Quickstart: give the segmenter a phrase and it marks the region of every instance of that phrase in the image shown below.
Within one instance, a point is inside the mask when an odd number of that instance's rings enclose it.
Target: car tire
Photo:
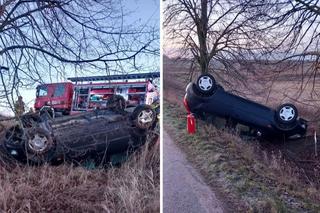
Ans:
[[[55,145],[52,137],[50,133],[44,129],[40,128],[34,128],[27,130],[27,139],[25,142],[25,153],[27,160],[34,164],[38,164],[49,163],[53,158],[55,151]]]
[[[25,158],[24,151],[24,143],[26,139],[24,135],[23,129],[18,125],[17,125],[8,129],[5,134],[3,144],[2,142],[5,151],[6,151],[9,156],[13,156],[16,159],[21,161]]]
[[[280,105],[276,111],[276,115],[277,121],[281,124],[293,124],[295,123],[298,116],[298,111],[296,107],[292,104],[289,104],[288,103]]]
[[[140,105],[136,107],[131,116],[131,120],[133,121],[135,126],[140,129],[148,129],[152,126],[156,119],[156,113],[152,108],[151,106],[147,105]]]
[[[115,95],[111,96],[108,100],[108,101],[107,105],[109,109],[119,111],[123,111],[126,107],[126,101],[124,97],[120,95]]]
[[[216,82],[213,76],[209,74],[203,74],[199,76],[196,83],[196,87],[200,94],[207,96],[212,95],[216,88]]]

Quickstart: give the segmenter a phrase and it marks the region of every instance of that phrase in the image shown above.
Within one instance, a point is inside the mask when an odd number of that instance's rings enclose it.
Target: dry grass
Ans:
[[[8,169],[6,165],[0,166],[0,212],[51,212],[59,210],[59,212],[159,212],[160,206],[160,167],[159,146],[158,144],[151,147],[145,146],[137,153],[131,156],[129,160],[120,167],[113,167],[106,169],[97,169],[91,170],[81,167],[76,167],[66,164],[58,166],[51,166],[47,165],[38,167],[30,167],[22,165],[16,165]]]

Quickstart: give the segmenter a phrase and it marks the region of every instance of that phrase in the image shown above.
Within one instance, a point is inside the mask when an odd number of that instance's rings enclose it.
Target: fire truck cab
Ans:
[[[57,113],[62,113],[63,115],[74,114],[95,109],[102,109],[107,107],[107,103],[109,98],[114,95],[121,95],[126,101],[127,106],[136,106],[140,104],[152,104],[155,100],[159,99],[159,93],[153,81],[153,79],[161,77],[159,72],[155,72],[153,73],[144,73],[121,75],[98,76],[84,77],[78,77],[68,78],[69,82],[45,84],[37,86],[35,104],[34,106],[35,110],[40,112],[45,111],[49,112],[53,116]]]
[[[70,82],[64,82],[62,83],[58,83],[44,84],[37,86],[36,91],[36,98],[35,102],[34,107],[36,111],[49,110],[49,112],[51,112],[53,108],[55,112],[59,112],[65,115],[69,114],[71,110],[73,91],[74,85]]]

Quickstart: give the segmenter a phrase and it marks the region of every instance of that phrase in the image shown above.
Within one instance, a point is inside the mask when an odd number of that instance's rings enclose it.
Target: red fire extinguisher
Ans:
[[[188,113],[187,120],[187,130],[189,134],[195,134],[196,130],[196,121],[194,116],[191,112],[189,115]]]

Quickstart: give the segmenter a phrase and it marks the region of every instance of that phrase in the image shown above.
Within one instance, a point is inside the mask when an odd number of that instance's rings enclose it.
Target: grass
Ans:
[[[59,212],[160,212],[160,167],[159,144],[151,146],[147,144],[136,153],[130,156],[129,160],[120,167],[113,167],[106,169],[88,169],[67,164],[63,164],[59,166],[51,166],[47,165],[35,167],[18,164],[9,167],[2,162],[0,165],[0,212],[51,212],[59,210]]]
[[[222,199],[229,200],[231,204],[235,205],[238,212],[320,212],[320,190],[314,187],[312,184],[302,181],[297,174],[298,169],[283,159],[280,153],[268,153],[260,147],[258,141],[245,141],[241,139],[237,135],[221,130],[197,120],[197,133],[189,136],[186,132],[186,119],[185,112],[177,105],[165,102],[164,107],[164,124],[165,128],[186,153],[189,159],[201,173],[209,184],[222,194]]]

